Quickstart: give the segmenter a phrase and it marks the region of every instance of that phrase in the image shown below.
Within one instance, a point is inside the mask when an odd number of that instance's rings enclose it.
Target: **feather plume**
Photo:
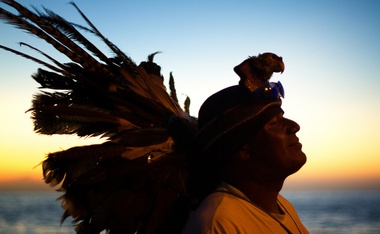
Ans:
[[[20,13],[16,16],[0,7],[0,19],[7,23],[42,39],[70,59],[70,63],[62,63],[44,52],[27,43],[19,43],[42,56],[50,62],[43,61],[27,54],[4,46],[0,48],[38,63],[49,70],[40,69],[32,76],[40,85],[40,92],[33,97],[32,106],[29,110],[32,114],[35,132],[41,134],[75,134],[82,137],[102,136],[105,142],[93,145],[73,147],[62,151],[49,153],[47,157],[42,163],[43,176],[46,183],[53,187],[60,186],[59,191],[64,194],[60,197],[64,211],[62,221],[72,215],[77,233],[99,233],[106,230],[112,233],[161,233],[177,232],[185,219],[188,207],[187,176],[187,147],[196,130],[196,118],[189,116],[190,99],[186,98],[185,111],[179,106],[172,73],[170,73],[170,96],[167,92],[160,66],[154,62],[154,56],[160,52],[149,54],[147,60],[137,65],[115,45],[106,38],[74,3],[70,3],[83,18],[89,26],[84,26],[69,22],[54,12],[45,8],[32,11],[13,0],[0,0]],[[92,33],[103,41],[113,53],[110,58],[79,32],[80,30]]]
[[[184,103],[184,111],[188,114],[190,114],[190,98],[187,96]]]
[[[176,91],[175,87],[174,78],[172,74],[172,72],[170,72],[169,80],[170,94],[171,98],[178,103],[178,100]]]

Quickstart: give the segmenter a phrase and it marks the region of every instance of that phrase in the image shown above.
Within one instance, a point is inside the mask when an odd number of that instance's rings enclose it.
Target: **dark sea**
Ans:
[[[337,233],[380,234],[380,190],[357,190],[328,191],[324,190],[322,191],[286,191],[281,193],[291,201],[296,208],[302,221],[311,233],[320,234]],[[60,220],[62,213],[60,202],[54,200],[61,194],[54,192],[24,192],[19,191],[13,192],[0,191],[0,234],[59,234],[74,233],[70,219],[66,220],[61,227]]]

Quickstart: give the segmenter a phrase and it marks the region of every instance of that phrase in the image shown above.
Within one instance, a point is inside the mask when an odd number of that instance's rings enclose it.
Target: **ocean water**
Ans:
[[[43,191],[0,191],[0,234],[63,234],[74,233],[71,223],[71,220],[67,219],[61,227],[60,221],[63,211],[60,206],[60,202],[55,200],[62,194],[57,192]]]
[[[282,193],[286,198],[291,201],[296,208],[302,221],[311,233],[320,234],[339,233],[350,234],[380,234],[380,191],[376,190],[366,191],[350,191],[286,191]],[[70,219],[67,219],[61,227],[60,222],[61,213],[60,202],[54,200],[61,194],[54,192],[8,192],[0,191],[0,234],[61,234],[74,233]]]
[[[339,190],[337,191],[294,191],[282,193],[295,207],[302,221],[311,233],[320,234],[380,234],[380,190],[365,190],[367,191],[356,190],[352,191],[348,190]]]

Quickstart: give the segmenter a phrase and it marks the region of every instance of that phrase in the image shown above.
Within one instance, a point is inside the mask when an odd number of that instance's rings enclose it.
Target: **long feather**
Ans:
[[[20,46],[26,46],[38,52],[47,58],[55,64],[60,68],[62,69],[61,72],[62,73],[66,73],[65,70],[66,69],[68,68],[62,64],[55,59],[50,56],[42,51],[26,43],[22,42],[19,42]]]
[[[92,57],[84,51],[58,30],[43,20],[38,16],[21,5],[14,1],[5,0],[3,2],[15,8],[25,18],[30,20],[43,29],[44,31],[34,26],[26,21],[21,19],[13,14],[2,9],[1,16],[8,19],[11,23],[43,39],[47,42],[55,47],[59,51],[64,54],[72,60],[80,64],[91,71],[99,70],[107,73],[108,71],[99,63]],[[46,31],[47,33],[43,32]]]
[[[116,55],[120,57],[130,70],[129,71],[133,76],[135,73],[134,68],[136,67],[135,63],[127,56],[116,46],[101,34],[100,32],[85,15],[74,2],[70,2],[70,4],[74,6],[80,14],[84,20],[88,23],[98,37],[100,37],[109,47]]]
[[[64,71],[54,66],[36,58],[28,55],[26,54],[13,49],[0,45],[0,48],[6,50],[15,54],[23,57],[33,61],[42,65],[50,69],[60,73],[64,73]]]
[[[175,87],[174,78],[172,74],[172,72],[170,72],[169,80],[170,94],[171,98],[178,103],[178,99]]]
[[[113,64],[109,58],[105,55],[93,44],[80,33],[75,27],[60,16],[52,11],[48,9],[44,8],[44,9],[47,14],[46,16],[44,13],[39,12],[40,16],[46,21],[48,22],[55,27],[61,30],[71,39],[77,41],[81,44],[83,45],[100,59],[105,62],[109,65]]]

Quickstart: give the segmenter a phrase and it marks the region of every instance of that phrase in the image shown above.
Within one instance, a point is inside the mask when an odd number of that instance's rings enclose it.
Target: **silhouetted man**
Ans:
[[[186,224],[182,233],[308,233],[291,204],[283,197],[279,193],[286,178],[300,169],[306,163],[306,156],[302,151],[302,147],[296,134],[301,129],[297,123],[284,117],[281,107],[281,99],[284,95],[284,91],[280,82],[274,83],[268,81],[273,72],[283,72],[284,66],[281,57],[271,53],[265,53],[255,57],[251,57],[234,68],[241,79],[239,85],[224,89],[216,93],[207,99],[200,109],[198,122],[199,128],[195,143],[197,156],[194,162],[195,168],[193,172],[193,190],[198,196],[201,202]]]

